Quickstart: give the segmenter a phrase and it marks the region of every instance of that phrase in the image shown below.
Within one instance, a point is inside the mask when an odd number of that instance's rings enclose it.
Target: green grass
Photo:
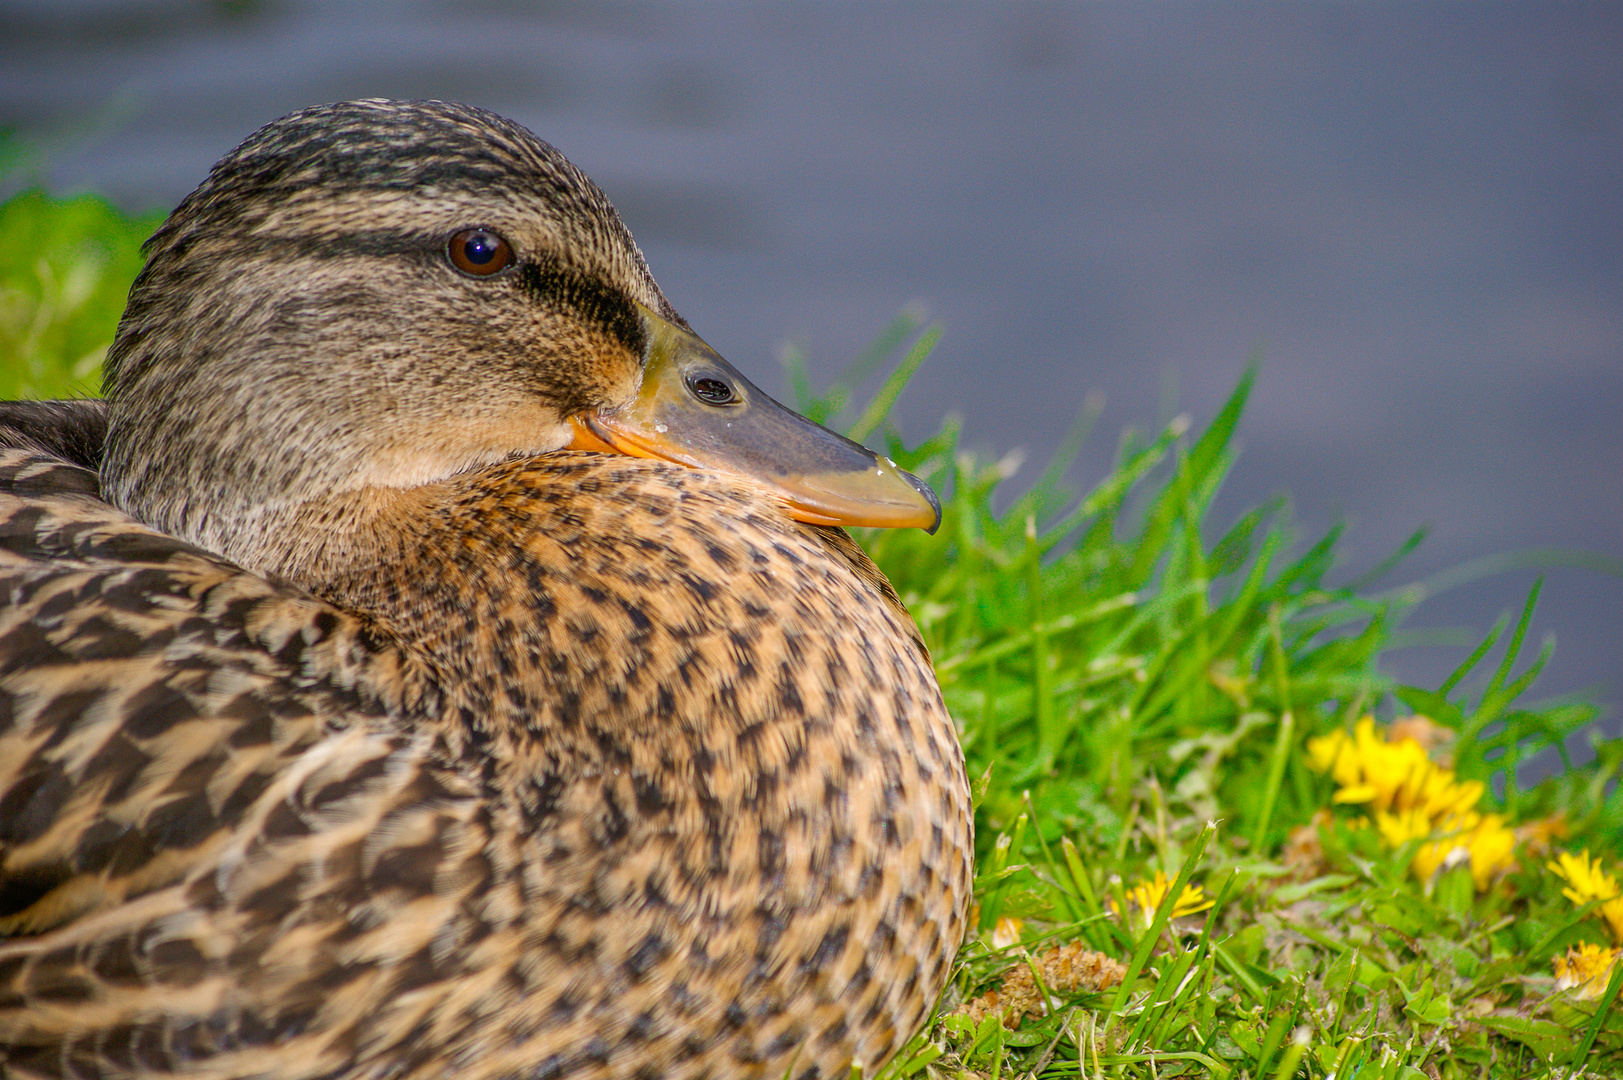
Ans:
[[[99,391],[101,362],[126,301],[130,284],[141,265],[139,245],[159,224],[161,215],[129,218],[99,196],[84,195],[58,200],[32,189],[0,204],[0,399],[93,395]]]
[[[1609,943],[1595,912],[1569,902],[1540,854],[1519,846],[1516,867],[1479,895],[1464,867],[1422,884],[1408,870],[1417,842],[1389,852],[1346,806],[1323,818],[1336,786],[1307,765],[1305,741],[1373,712],[1381,719],[1418,711],[1452,731],[1457,778],[1488,784],[1480,807],[1520,824],[1563,814],[1569,831],[1557,850],[1590,849],[1615,872],[1623,849],[1623,740],[1594,739],[1595,757],[1523,789],[1517,764],[1587,728],[1596,712],[1582,701],[1528,702],[1529,691],[1549,652],[1531,650],[1525,636],[1536,595],[1506,598],[1512,612],[1439,688],[1397,686],[1381,667],[1419,593],[1383,584],[1410,545],[1365,581],[1342,581],[1336,565],[1339,530],[1300,541],[1279,501],[1227,522],[1212,520],[1213,499],[1234,462],[1233,439],[1256,373],[1250,371],[1206,429],[1123,437],[1114,469],[1088,493],[1069,493],[1063,479],[1090,423],[1085,416],[1038,481],[996,514],[1006,470],[960,451],[952,425],[918,446],[905,446],[883,426],[888,408],[940,334],[904,314],[828,393],[814,394],[798,359],[789,374],[801,411],[862,437],[883,433],[891,456],[947,493],[942,530],[871,533],[861,537],[920,621],[962,738],[977,805],[979,921],[936,1018],[886,1070],[886,1077],[1266,1077],[1363,1078],[1623,1075],[1623,1012],[1614,1007],[1622,974],[1590,1001],[1554,989],[1551,961],[1576,942]],[[0,207],[0,393],[7,397],[90,392],[150,220],[127,220],[98,199],[54,200],[29,192]],[[1077,941],[1126,965],[1128,981],[1102,993],[1050,991],[1035,964],[1050,947]],[[1173,920],[1164,903],[1143,928],[1115,916],[1131,886],[1157,872],[1203,886],[1212,910]],[[976,1022],[959,1009],[1019,967],[1030,969],[1050,1007],[1011,1030],[994,1013]],[[849,388],[888,366],[893,373],[867,407],[854,408]],[[1020,941],[995,950],[989,932],[1003,916],[1021,920]],[[1311,839],[1322,852],[1305,870],[1287,867],[1283,851]]]
[[[1623,1074],[1623,1015],[1553,991],[1552,959],[1576,941],[1608,941],[1594,919],[1582,919],[1538,854],[1518,848],[1519,868],[1478,897],[1466,868],[1447,871],[1426,889],[1407,870],[1416,844],[1389,853],[1344,812],[1322,829],[1323,865],[1307,880],[1286,871],[1280,853],[1289,833],[1332,804],[1333,783],[1306,766],[1304,741],[1363,716],[1423,713],[1453,731],[1456,775],[1488,783],[1482,807],[1521,823],[1563,814],[1571,830],[1558,849],[1602,854],[1613,871],[1623,840],[1623,796],[1616,791],[1623,741],[1595,739],[1596,759],[1574,767],[1563,743],[1596,717],[1583,701],[1523,702],[1549,650],[1530,655],[1526,635],[1537,587],[1440,688],[1403,687],[1381,672],[1381,660],[1421,591],[1381,586],[1415,540],[1370,579],[1338,583],[1335,564],[1340,529],[1299,543],[1280,501],[1221,524],[1211,519],[1211,504],[1233,461],[1232,441],[1256,372],[1250,371],[1206,430],[1123,437],[1114,470],[1090,491],[1073,497],[1062,483],[1085,421],[1035,484],[1000,515],[990,510],[1004,473],[959,451],[952,428],[914,448],[890,437],[889,454],[950,493],[941,533],[877,532],[862,538],[923,627],[976,784],[981,931],[1006,914],[1025,921],[1020,945],[995,952],[986,935],[968,945],[937,1021],[886,1075],[1366,1077],[1559,1075],[1583,1064],[1591,1075]],[[1079,940],[1124,962],[1138,975],[1126,991],[1056,999],[1047,1015],[1013,1030],[952,1015],[956,1005],[992,987],[1011,966],[1055,944]],[[1129,933],[1100,900],[1155,872],[1190,875],[1220,900],[1209,919],[1180,920],[1184,932]],[[1554,747],[1567,768],[1525,790],[1513,780],[1521,760]],[[804,410],[837,424],[846,389],[811,398],[799,366],[790,373]],[[919,329],[904,318],[880,339],[899,352]]]

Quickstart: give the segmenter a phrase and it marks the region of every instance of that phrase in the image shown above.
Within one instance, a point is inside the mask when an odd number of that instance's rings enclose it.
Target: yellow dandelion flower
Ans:
[[[1464,846],[1468,853],[1475,887],[1478,892],[1486,891],[1494,879],[1515,868],[1514,851],[1517,840],[1514,831],[1508,827],[1504,815],[1467,813],[1460,816],[1460,834],[1454,841],[1456,847]]]
[[[1610,979],[1612,966],[1616,963],[1621,950],[1587,943],[1568,950],[1566,957],[1557,957],[1554,961],[1557,990],[1576,988],[1581,999],[1598,999]]]
[[[1515,868],[1514,852],[1518,839],[1513,829],[1509,828],[1503,815],[1486,814],[1470,832],[1467,844],[1470,853],[1472,874],[1477,892],[1485,891],[1495,878]]]
[[[1591,860],[1586,848],[1579,856],[1564,852],[1557,855],[1557,861],[1547,864],[1548,869],[1567,882],[1569,887],[1562,890],[1563,894],[1579,906],[1595,900],[1603,901],[1597,913],[1606,922],[1615,942],[1623,943],[1623,895],[1615,878],[1602,870],[1599,860]]]
[[[1411,864],[1412,873],[1424,883],[1441,870],[1461,865],[1470,866],[1476,891],[1485,891],[1495,877],[1514,867],[1515,833],[1506,827],[1504,816],[1471,812],[1452,816],[1435,822],[1418,808],[1393,814],[1377,813],[1375,823],[1387,847],[1395,849],[1415,839],[1431,839],[1418,848]]]
[[[1126,899],[1136,910],[1142,928],[1148,928],[1156,910],[1170,890],[1172,883],[1163,872],[1157,871],[1153,879],[1147,882],[1141,881],[1126,892]],[[1205,895],[1202,887],[1198,885],[1186,885],[1174,904],[1170,917],[1176,919],[1204,911],[1214,906],[1215,901]],[[1114,899],[1109,899],[1108,905],[1112,911],[1120,914]]]
[[[1570,887],[1563,889],[1563,894],[1576,904],[1581,905],[1597,899],[1604,900],[1618,896],[1620,892],[1616,879],[1602,870],[1599,860],[1592,860],[1586,848],[1581,854],[1560,853],[1555,861],[1547,864],[1547,868],[1567,882]]]
[[[1496,876],[1512,867],[1517,835],[1505,827],[1503,816],[1479,814],[1476,809],[1486,790],[1482,781],[1459,781],[1453,771],[1431,761],[1418,733],[1434,746],[1443,741],[1443,730],[1423,717],[1409,717],[1409,723],[1383,736],[1377,729],[1372,716],[1361,717],[1350,736],[1341,731],[1308,742],[1308,759],[1316,770],[1329,772],[1338,785],[1334,803],[1362,805],[1369,811],[1385,845],[1393,849],[1416,840],[1428,841],[1419,847],[1410,868],[1423,881],[1428,881],[1442,868],[1469,864],[1477,891],[1486,890]],[[1623,907],[1620,903],[1619,926],[1623,928]]]
[[[1411,868],[1419,880],[1428,881],[1440,870],[1462,865],[1470,867],[1476,892],[1485,891],[1498,875],[1513,868],[1515,864],[1513,854],[1516,841],[1514,832],[1506,827],[1503,815],[1481,815],[1473,812],[1446,818],[1435,827],[1438,840],[1422,845],[1417,851]]]
[[[1333,800],[1338,803],[1367,804],[1377,811],[1422,809],[1432,818],[1466,812],[1477,805],[1485,788],[1480,782],[1457,783],[1452,772],[1429,761],[1424,746],[1414,738],[1385,739],[1377,730],[1372,716],[1359,719],[1351,736],[1339,731],[1307,741],[1309,763],[1318,771],[1329,772],[1339,788]]]

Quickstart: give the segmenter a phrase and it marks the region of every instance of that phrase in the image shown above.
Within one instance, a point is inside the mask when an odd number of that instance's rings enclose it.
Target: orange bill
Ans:
[[[639,395],[620,409],[580,414],[572,418],[577,433],[571,447],[659,459],[695,468],[712,468],[752,480],[780,498],[793,518],[814,524],[879,527],[918,527],[934,533],[940,522],[940,502],[927,484],[866,448],[791,411],[754,386],[696,335],[641,307],[649,343]]]

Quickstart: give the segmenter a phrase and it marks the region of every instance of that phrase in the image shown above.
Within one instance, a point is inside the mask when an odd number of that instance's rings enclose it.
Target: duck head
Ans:
[[[659,290],[631,236],[604,194],[556,150],[518,125],[482,110],[444,103],[367,100],[310,108],[262,128],[218,164],[153,237],[105,368],[110,417],[102,487],[112,502],[149,524],[258,569],[281,570],[265,539],[297,507],[425,485],[504,460],[574,448],[652,457],[741,476],[800,520],[824,524],[936,527],[940,506],[926,485],[869,451],[788,411],[744,378],[694,334]]]

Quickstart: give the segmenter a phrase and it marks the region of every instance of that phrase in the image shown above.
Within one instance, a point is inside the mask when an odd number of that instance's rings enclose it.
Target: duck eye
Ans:
[[[488,276],[499,272],[510,264],[513,257],[511,248],[504,238],[491,230],[483,228],[473,228],[457,232],[450,239],[448,245],[448,255],[453,264],[464,273],[475,276]]]
[[[706,376],[691,379],[688,384],[692,393],[707,404],[722,405],[734,402],[737,398],[733,389],[727,382],[720,379]]]

